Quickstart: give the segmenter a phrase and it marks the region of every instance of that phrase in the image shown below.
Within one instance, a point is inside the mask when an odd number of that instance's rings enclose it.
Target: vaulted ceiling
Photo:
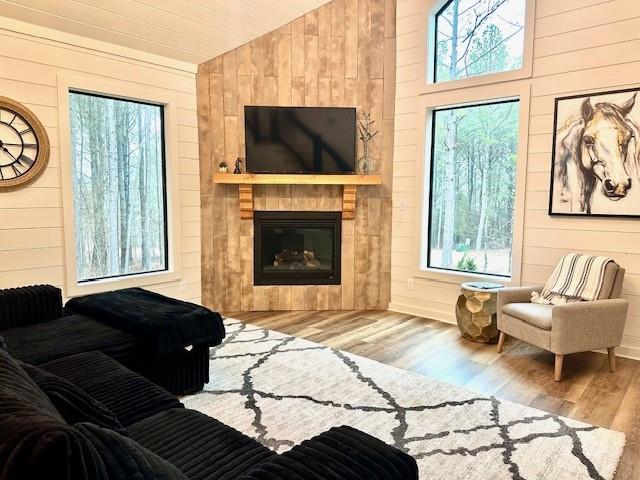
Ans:
[[[0,15],[50,28],[160,55],[191,63],[199,64],[273,30],[324,4],[330,0],[0,0]]]

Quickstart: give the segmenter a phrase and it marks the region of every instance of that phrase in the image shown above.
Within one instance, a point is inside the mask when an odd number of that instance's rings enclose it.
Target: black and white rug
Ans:
[[[612,479],[626,440],[622,433],[600,428],[492,397],[483,396],[456,386],[435,382],[425,377],[389,366],[355,355],[227,318],[227,337],[223,344],[212,350],[210,366],[211,380],[202,392],[182,399],[186,406],[206,413],[256,439],[274,450],[281,452],[336,425],[349,425],[373,435],[411,454],[418,462],[422,479]]]

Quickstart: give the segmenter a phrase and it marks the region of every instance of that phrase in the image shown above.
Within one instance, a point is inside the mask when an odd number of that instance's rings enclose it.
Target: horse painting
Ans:
[[[640,204],[632,198],[640,199],[640,148],[637,142],[640,137],[640,130],[632,114],[636,100],[636,93],[607,94],[607,101],[592,103],[592,96],[573,97],[557,100],[555,116],[557,123],[564,117],[564,122],[555,128],[550,210],[551,214],[603,215],[640,215]]]

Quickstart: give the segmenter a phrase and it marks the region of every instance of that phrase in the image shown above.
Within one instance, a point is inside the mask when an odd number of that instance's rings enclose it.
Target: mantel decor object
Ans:
[[[240,157],[238,157],[235,163],[234,174],[239,174],[243,173],[242,170],[243,159]]]
[[[360,174],[367,174],[374,171],[373,159],[370,152],[369,143],[379,132],[378,130],[372,131],[375,121],[371,119],[371,113],[362,112],[362,120],[358,120],[358,129],[363,148],[361,157],[358,160],[358,169]]]
[[[228,173],[228,164],[225,162],[227,161],[222,161],[221,163],[220,161],[218,168],[220,173]]]

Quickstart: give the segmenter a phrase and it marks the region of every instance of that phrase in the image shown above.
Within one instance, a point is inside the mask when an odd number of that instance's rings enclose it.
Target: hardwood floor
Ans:
[[[591,352],[564,356],[563,381],[554,382],[554,355],[509,337],[501,354],[497,353],[496,345],[474,343],[461,338],[457,326],[433,320],[387,311],[296,311],[292,312],[229,312],[225,315],[267,328],[347,351],[439,380],[596,425],[625,432],[627,436],[625,450],[616,474],[616,480],[640,479],[640,362],[618,357],[615,374],[610,372],[607,355]]]

